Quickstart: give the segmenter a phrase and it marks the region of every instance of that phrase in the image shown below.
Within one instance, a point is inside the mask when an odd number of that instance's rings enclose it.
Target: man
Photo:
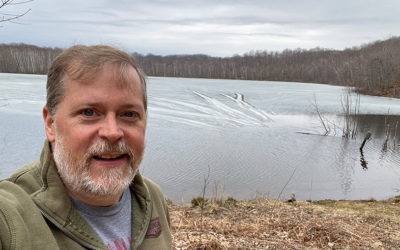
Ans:
[[[42,110],[47,138],[39,160],[18,171],[6,180],[0,181],[0,249],[171,249],[171,242],[168,209],[161,191],[157,185],[137,172],[145,147],[145,135],[147,116],[147,99],[145,78],[132,57],[123,52],[107,46],[74,46],[62,53],[54,60],[48,73],[47,86],[47,104]]]

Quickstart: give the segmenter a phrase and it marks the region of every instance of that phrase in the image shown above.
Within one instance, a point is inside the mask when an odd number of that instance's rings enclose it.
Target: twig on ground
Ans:
[[[202,200],[200,204],[201,211],[200,222],[200,226],[202,232],[203,230],[203,214],[206,201],[205,199],[206,189],[209,183],[210,171],[210,166],[208,166],[208,169],[207,176],[204,176],[203,182],[202,193]]]
[[[297,169],[297,167],[295,168],[294,169],[291,175],[283,187],[279,194],[277,198],[277,200],[279,200],[281,195],[285,189],[287,185],[288,185],[295,173]]]

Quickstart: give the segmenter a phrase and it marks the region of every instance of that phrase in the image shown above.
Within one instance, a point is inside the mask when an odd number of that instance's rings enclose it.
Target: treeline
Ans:
[[[46,48],[23,44],[0,44],[0,72],[7,73],[15,73],[38,74],[46,74],[49,68],[52,61],[58,54],[62,52],[62,49],[58,48]]]
[[[148,75],[161,76],[236,79],[282,81],[290,81],[355,86],[361,91],[367,93],[382,92],[390,90],[396,91],[400,78],[400,38],[394,37],[384,41],[379,41],[362,46],[343,50],[334,50],[317,48],[308,50],[301,49],[291,50],[287,49],[282,52],[258,51],[252,51],[241,56],[237,55],[225,58],[202,55],[176,55],[172,56],[136,55]],[[400,94],[400,88],[396,94]]]
[[[389,39],[343,50],[336,50],[316,48],[308,50],[300,49],[291,50],[287,49],[281,52],[263,51],[254,51],[241,55],[235,55],[231,57],[213,57],[205,55],[179,55],[163,56],[134,54],[140,63],[147,75],[152,76],[234,79],[281,81],[290,81],[333,84],[337,85],[356,86],[360,92],[376,94],[392,91],[396,95],[400,94],[400,70],[400,37],[394,37]],[[45,73],[51,61],[62,50],[57,48],[41,48],[34,46],[19,44],[4,45],[0,46],[0,72],[21,73]]]

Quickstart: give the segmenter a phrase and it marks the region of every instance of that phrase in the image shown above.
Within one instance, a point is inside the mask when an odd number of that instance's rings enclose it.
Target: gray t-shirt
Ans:
[[[120,201],[116,205],[105,207],[93,206],[89,205],[71,197],[71,201],[78,212],[89,224],[97,234],[108,247],[110,249],[130,249],[131,245],[131,223],[132,219],[131,206],[131,193],[129,187],[123,194]]]

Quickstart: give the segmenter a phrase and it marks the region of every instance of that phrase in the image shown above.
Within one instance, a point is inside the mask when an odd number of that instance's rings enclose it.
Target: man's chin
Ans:
[[[100,173],[92,174],[83,179],[85,187],[85,191],[92,195],[101,196],[120,195],[123,191],[127,189],[133,180],[136,173],[132,168],[128,167],[119,167],[117,168],[107,169],[103,169]]]

